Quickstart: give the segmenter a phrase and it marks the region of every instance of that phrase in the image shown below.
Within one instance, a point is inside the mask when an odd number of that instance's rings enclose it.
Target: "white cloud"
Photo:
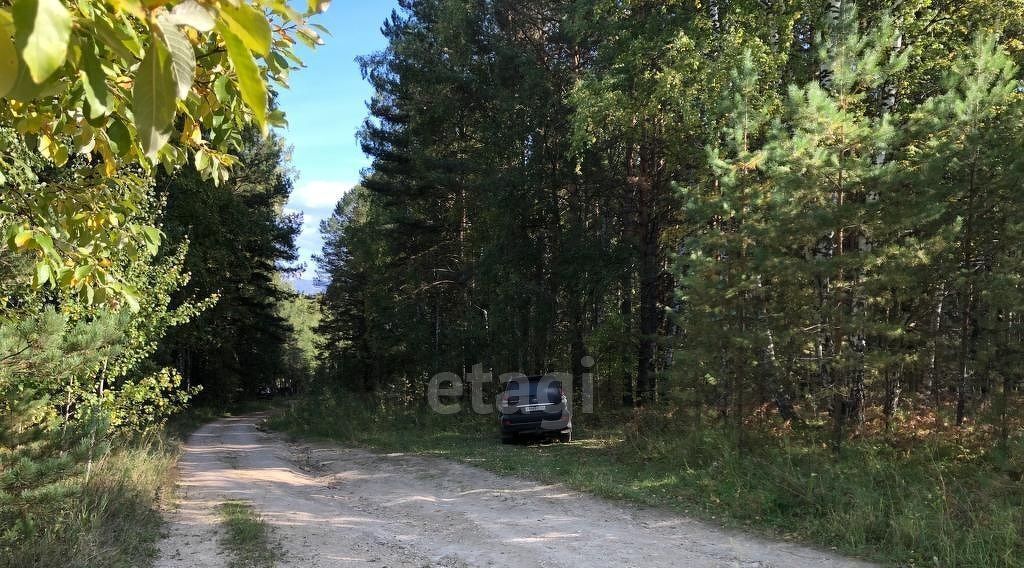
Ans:
[[[302,230],[305,231],[315,231],[319,230],[319,225],[322,217],[307,213],[303,213]]]
[[[331,180],[312,180],[295,185],[289,201],[289,206],[298,209],[306,210],[315,209],[333,209],[338,200],[356,184],[352,182]]]
[[[299,235],[297,239],[297,244],[300,248],[319,252],[322,245],[322,239],[319,230],[319,221],[314,218],[310,219],[308,215],[302,224]]]
[[[356,184],[352,182],[333,180],[312,180],[295,185],[284,211],[289,212],[303,212],[303,220],[296,242],[301,262],[305,263],[305,269],[299,277],[310,280],[314,277],[315,271],[312,255],[319,254],[323,243],[319,230],[320,221],[330,216],[338,200]]]

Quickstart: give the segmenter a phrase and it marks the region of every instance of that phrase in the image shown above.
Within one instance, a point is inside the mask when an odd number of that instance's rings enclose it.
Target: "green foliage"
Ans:
[[[796,404],[816,418],[829,410],[839,440],[878,407],[890,426],[908,386],[942,400],[955,379],[957,350],[975,357],[976,380],[955,388],[984,408],[999,380],[1011,399],[1021,379],[992,355],[1017,343],[1016,262],[997,251],[1018,237],[996,204],[1017,199],[997,187],[1016,179],[1018,72],[1011,62],[1020,55],[1020,10],[1008,8],[993,20],[983,2],[967,4],[954,23],[936,8],[917,2],[889,10],[867,5],[779,3],[766,10],[714,2],[699,6],[678,2],[544,2],[527,14],[505,3],[407,2],[384,29],[390,49],[363,59],[364,73],[377,91],[361,139],[374,164],[358,190],[346,196],[322,228],[326,239],[320,269],[327,282],[322,326],[326,375],[359,391],[395,386],[398,398],[419,396],[426,376],[479,363],[500,371],[570,370],[579,375],[584,354],[596,355],[600,403],[614,405],[625,398],[651,404],[671,395],[699,406],[712,405],[739,427],[748,411],[766,403]],[[973,161],[956,150],[990,149],[978,156],[1000,166],[993,192],[968,198],[950,167]],[[970,240],[985,239],[988,247],[961,258],[970,225]],[[976,31],[993,29],[1002,20],[1004,34],[975,42]],[[1007,298],[985,306],[959,297],[987,295]],[[1008,332],[986,344],[975,331],[985,328]],[[966,293],[991,271],[988,292]],[[957,93],[944,91],[942,75],[952,75]],[[545,33],[526,32],[536,17]],[[977,216],[956,216],[970,202]]]
[[[928,386],[938,405],[948,390],[956,392],[956,425],[964,423],[969,398],[981,409],[987,399],[1001,405],[999,428],[1004,441],[1010,430],[1005,406],[1019,386],[1019,374],[992,358],[997,351],[1013,362],[1020,347],[1006,334],[1020,307],[1017,285],[1002,286],[1021,270],[1014,257],[1002,256],[1001,247],[1020,238],[999,212],[1017,198],[1000,190],[1016,184],[1019,159],[1008,155],[1019,133],[1018,70],[991,36],[980,36],[960,53],[950,75],[950,89],[902,106],[907,114],[894,112],[893,99],[879,101],[905,73],[910,53],[891,50],[900,36],[885,19],[868,34],[860,34],[853,10],[843,13],[818,55],[827,74],[801,88],[789,87],[787,106],[779,114],[752,96],[756,72],[749,62],[737,69],[742,87],[725,112],[724,144],[709,151],[709,175],[681,193],[697,231],[677,264],[684,306],[677,317],[690,341],[682,350],[680,398],[715,404],[742,424],[745,404],[771,401],[783,408],[796,400],[813,413],[829,409],[838,449],[848,425],[863,429],[871,404],[880,407],[886,428],[892,427],[903,388]],[[984,395],[997,384],[999,397]]]
[[[296,222],[278,214],[290,188],[277,140],[259,143],[270,127],[284,125],[282,112],[269,109],[270,88],[286,85],[288,73],[301,63],[293,51],[297,42],[316,45],[320,37],[306,19],[327,6],[316,2],[302,15],[284,2],[106,1],[19,0],[0,3],[0,387],[0,566],[136,566],[151,555],[159,518],[153,504],[173,456],[162,448],[133,450],[132,438],[180,410],[203,386],[169,365],[182,362],[165,356],[175,343],[165,335],[213,308],[224,285],[218,317],[244,315],[227,330],[252,329],[233,340],[265,358],[248,361],[273,377],[283,365],[290,331],[275,309],[284,295],[272,283],[277,261],[293,261]],[[202,225],[202,214],[189,220],[176,216],[176,197],[152,186],[158,164],[170,176],[189,160],[196,168],[180,176],[196,190],[233,203],[235,218],[249,233],[239,263],[196,270],[204,285],[186,288],[196,261],[183,228]],[[193,234],[196,249],[227,247],[242,229],[211,242]],[[240,159],[248,168],[226,191],[230,169]],[[242,278],[228,282],[223,271],[237,269]],[[206,351],[222,363],[230,354]]]
[[[111,565],[133,563],[155,540],[158,517],[151,505],[153,479],[119,478],[108,467],[125,457],[124,453],[107,454],[112,442],[121,449],[124,441],[180,409],[196,389],[180,388],[181,377],[173,369],[157,367],[149,360],[169,327],[181,324],[208,306],[209,302],[180,302],[172,308],[170,295],[188,280],[182,269],[185,248],[157,259],[155,247],[121,251],[112,261],[123,267],[122,285],[131,290],[133,306],[114,309],[72,289],[40,290],[9,284],[3,288],[8,300],[0,316],[0,522],[5,527],[0,544],[12,566],[45,566],[73,554],[75,562],[91,566],[97,556],[108,558]],[[153,224],[155,204],[132,212],[125,221]],[[138,475],[156,474],[157,464],[140,463]],[[129,528],[133,519],[139,520],[142,531],[133,537]],[[120,550],[135,540],[141,548],[134,551]],[[165,468],[170,458],[160,458]]]
[[[264,140],[254,128],[247,133],[238,157],[245,170],[224,184],[217,185],[193,172],[186,171],[157,179],[157,192],[166,198],[163,229],[170,243],[189,246],[180,259],[191,280],[171,295],[175,302],[184,302],[191,298],[216,297],[216,302],[192,321],[173,330],[162,343],[158,359],[181,370],[188,384],[204,386],[208,400],[227,401],[254,395],[258,387],[298,387],[305,369],[302,359],[295,357],[293,328],[279,309],[295,294],[281,287],[279,273],[296,260],[295,240],[302,220],[297,215],[282,213],[292,186],[282,141],[275,136]]]
[[[317,30],[306,19],[319,11],[319,5],[303,15],[283,3],[271,2],[259,5],[212,2],[85,2],[67,6],[59,0],[19,0],[10,8],[0,8],[0,21],[14,37],[18,81],[1,95],[10,102],[4,109],[4,123],[13,124],[21,136],[39,137],[41,146],[56,149],[44,152],[60,166],[76,151],[100,157],[107,175],[112,175],[120,164],[138,163],[148,168],[152,158],[170,166],[183,163],[187,152],[205,151],[213,158],[201,170],[218,180],[225,177],[219,168],[231,164],[224,153],[234,147],[238,128],[251,120],[264,127],[275,119],[267,114],[267,80],[283,85],[292,66],[299,64],[292,50],[298,41],[313,45],[319,42]],[[115,140],[108,128],[115,124],[128,125],[128,140]],[[85,109],[80,120],[66,121],[61,114]],[[165,149],[172,130],[179,135],[179,141]],[[209,87],[222,77],[227,82],[215,92]],[[263,58],[261,66],[255,64],[253,53]],[[178,125],[173,124],[178,112],[184,116]],[[233,103],[239,97],[247,104],[243,107]]]
[[[35,267],[31,283],[36,288],[44,286],[78,294],[86,301],[108,304],[115,308],[123,303],[136,308],[138,292],[124,278],[124,267],[144,254],[154,252],[160,241],[160,234],[155,228],[131,222],[148,206],[149,182],[134,175],[104,179],[87,170],[67,169],[46,172],[46,183],[35,183],[4,192],[13,199],[0,206],[0,223],[4,230],[3,254],[31,255]],[[72,243],[89,243],[80,248]]]
[[[124,283],[123,273],[110,263],[121,251],[159,245],[161,234],[154,227],[126,221],[150,194],[147,179],[159,163],[169,171],[191,160],[203,177],[220,184],[227,179],[246,126],[253,122],[263,131],[284,124],[282,112],[268,112],[269,85],[286,86],[288,73],[302,63],[293,52],[298,41],[313,46],[320,42],[317,27],[306,20],[325,6],[315,4],[303,15],[281,1],[254,4],[223,2],[106,2],[101,0],[67,4],[59,0],[19,0],[0,7],[0,60],[5,69],[0,87],[0,185],[5,196],[0,206],[1,253],[28,255],[35,264],[22,266],[17,276],[35,285],[79,291],[90,302],[137,305],[137,293]]]
[[[142,149],[147,156],[153,156],[169,141],[176,108],[175,101],[177,89],[171,56],[168,46],[161,42],[155,42],[146,53],[140,65],[134,82],[132,95],[133,105],[132,110]]]
[[[632,245],[620,239],[630,208],[611,189],[599,154],[571,152],[568,94],[576,80],[576,53],[586,47],[566,34],[570,6],[549,0],[531,7],[489,3],[479,9],[461,2],[412,2],[384,28],[392,47],[363,59],[364,73],[378,92],[371,105],[371,118],[361,134],[364,149],[374,160],[373,170],[355,191],[349,193],[322,227],[326,243],[319,268],[329,284],[323,298],[325,377],[360,390],[384,389],[396,384],[396,397],[416,396],[432,372],[461,369],[478,362],[502,370],[566,369],[582,360],[585,334],[619,304],[616,293],[628,298]],[[617,358],[628,359],[633,349],[609,342]],[[538,36],[529,31],[550,25],[552,29]]]
[[[71,453],[57,453],[43,446],[56,440],[39,441],[38,453],[30,457],[22,455],[13,467],[8,466],[9,449],[0,450],[0,463],[4,463],[4,474],[0,478],[0,520],[5,528],[0,535],[0,565],[5,568],[42,567],[61,565],[73,567],[115,567],[144,565],[154,557],[162,523],[158,502],[170,489],[174,462],[177,456],[176,447],[156,432],[151,431],[129,442],[119,442],[111,452],[95,459],[90,469],[81,463],[74,464]]]
[[[137,311],[126,309],[116,312],[64,297],[60,311],[52,306],[40,308],[38,312],[15,313],[0,329],[0,355],[3,359],[0,369],[0,385],[10,402],[22,397],[37,401],[49,401],[51,417],[60,415],[65,423],[98,411],[114,426],[141,426],[171,414],[194,392],[178,390],[179,376],[172,370],[155,368],[144,363],[153,352],[169,327],[183,323],[204,309],[209,303],[186,302],[172,309],[169,295],[188,279],[181,269],[185,250],[152,264],[135,264],[128,276],[130,282],[143,292]],[[50,419],[38,419],[37,424],[45,430],[51,429]],[[20,415],[14,408],[3,406],[3,414]]]
[[[40,84],[56,71],[66,60],[71,33],[72,19],[70,14],[59,0],[20,0],[11,7],[15,32],[15,45],[20,56],[20,61],[28,70],[32,82]]]
[[[113,510],[93,507],[89,484],[95,464],[104,462],[111,437],[128,435],[176,411],[193,392],[178,389],[180,377],[168,368],[146,372],[128,362],[143,355],[155,338],[145,333],[163,333],[158,322],[138,323],[127,310],[119,314],[103,312],[71,324],[67,315],[48,309],[37,318],[26,318],[16,326],[0,326],[3,366],[0,370],[0,479],[0,517],[7,528],[1,540],[4,548],[31,550],[31,544],[40,539],[48,542],[65,531],[96,532],[77,515],[111,515]]]
[[[317,344],[318,337],[317,330],[321,320],[320,303],[314,298],[298,293],[288,284],[279,281],[278,285],[291,294],[279,303],[277,309],[280,316],[285,320],[292,330],[284,356],[287,360],[285,367],[291,371],[292,376],[286,378],[283,382],[298,389],[313,373],[316,367],[319,350]]]

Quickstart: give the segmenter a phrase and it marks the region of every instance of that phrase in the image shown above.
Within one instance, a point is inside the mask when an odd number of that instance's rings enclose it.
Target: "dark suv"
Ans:
[[[527,434],[546,436],[556,436],[563,442],[571,441],[572,426],[571,419],[571,409],[563,390],[562,383],[550,376],[524,376],[508,380],[499,402],[499,425],[502,443],[511,443],[516,435]]]

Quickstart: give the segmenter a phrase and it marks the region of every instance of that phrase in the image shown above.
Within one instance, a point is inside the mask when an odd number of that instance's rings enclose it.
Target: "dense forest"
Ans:
[[[357,140],[372,163],[321,224],[324,246],[316,260],[321,293],[298,295],[287,280],[302,269],[296,244],[303,218],[285,208],[295,180],[276,94],[301,65],[296,48],[319,46],[324,28],[308,21],[328,4],[205,0],[0,0],[0,566],[131,566],[149,563],[177,450],[170,434],[258,396],[284,395],[271,426],[385,448],[437,453],[614,497],[724,518],[852,553],[914,565],[1020,565],[1024,554],[1024,287],[1024,186],[1024,2],[911,0],[895,3],[842,0],[403,0],[381,29],[388,46],[358,60],[374,93]],[[500,447],[492,416],[437,416],[427,412],[428,385],[437,373],[469,374],[475,367],[495,373],[570,372],[577,395],[586,375],[594,378],[596,413],[574,415],[581,440],[556,446]]]
[[[429,376],[440,371],[466,372],[478,362],[498,373],[568,371],[580,378],[584,356],[594,357],[599,407],[670,405],[686,409],[689,423],[709,419],[741,429],[756,417],[830,424],[837,450],[849,434],[929,416],[934,426],[993,425],[1002,444],[1019,425],[1021,378],[1021,224],[1024,118],[1020,85],[1024,12],[1016,3],[914,1],[893,6],[864,2],[529,2],[406,1],[383,28],[389,47],[361,60],[364,74],[377,90],[360,138],[373,163],[360,187],[341,201],[323,229],[327,243],[322,254],[324,375],[346,389],[387,393],[401,400],[422,402]]]

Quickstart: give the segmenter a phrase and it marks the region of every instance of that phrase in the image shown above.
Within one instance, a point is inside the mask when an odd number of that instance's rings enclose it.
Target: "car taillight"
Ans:
[[[557,391],[557,395],[554,400],[550,400],[549,402],[557,404],[562,402],[563,398],[565,395],[564,390],[562,387],[558,387]]]

